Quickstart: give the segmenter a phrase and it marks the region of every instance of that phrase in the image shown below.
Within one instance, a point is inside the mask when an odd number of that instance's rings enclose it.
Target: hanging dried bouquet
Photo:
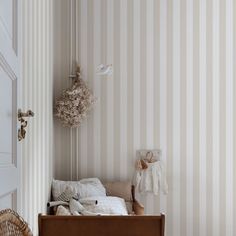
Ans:
[[[88,114],[96,100],[91,91],[87,86],[85,82],[81,77],[80,73],[80,69],[78,67],[75,80],[71,88],[64,90],[60,98],[56,100],[55,105],[55,116],[61,121],[64,126],[69,127],[79,127]]]

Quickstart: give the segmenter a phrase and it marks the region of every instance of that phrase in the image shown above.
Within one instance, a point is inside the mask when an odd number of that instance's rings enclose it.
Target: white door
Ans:
[[[18,57],[19,59],[18,36],[18,12],[19,0],[0,0],[0,209],[10,208],[19,211],[20,209],[20,163],[17,136],[17,110],[19,99],[18,93],[19,91],[19,64]]]

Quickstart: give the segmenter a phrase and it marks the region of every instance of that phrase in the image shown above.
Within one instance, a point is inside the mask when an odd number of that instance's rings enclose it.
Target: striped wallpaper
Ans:
[[[163,153],[163,160],[166,164],[169,189],[169,195],[138,197],[145,205],[147,214],[157,214],[163,211],[166,215],[166,236],[236,236],[236,172],[232,171],[236,164],[234,158],[236,151],[236,124],[234,120],[236,113],[236,74],[233,67],[236,51],[236,7],[234,0],[76,0],[66,1],[61,0],[55,2],[54,29],[55,44],[54,49],[54,93],[56,98],[63,89],[70,85],[71,81],[66,78],[73,69],[76,60],[81,65],[83,77],[99,100],[89,117],[79,129],[63,129],[57,121],[54,124],[55,160],[55,177],[61,179],[74,179],[96,176],[103,180],[126,179],[131,178],[133,174],[136,150],[146,148],[161,148]],[[94,69],[101,63],[112,63],[114,70],[113,77],[97,77]]]
[[[21,40],[22,57],[21,61],[22,87],[22,111],[30,109],[35,112],[35,117],[29,119],[28,125],[26,129],[26,136],[25,140],[21,141],[22,153],[22,166],[21,173],[22,199],[21,206],[22,210],[21,214],[30,225],[32,227],[34,235],[37,235],[38,220],[38,213],[45,213],[46,209],[46,204],[50,195],[50,190],[52,175],[52,120],[52,49],[52,1],[44,0],[22,0],[20,5],[21,9],[21,20],[22,24],[21,33]]]

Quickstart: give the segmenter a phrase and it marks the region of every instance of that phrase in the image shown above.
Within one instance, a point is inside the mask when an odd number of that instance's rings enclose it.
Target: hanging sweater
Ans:
[[[163,165],[161,161],[155,161],[157,162],[150,163],[146,162],[148,168],[143,170],[137,170],[135,176],[134,180],[136,188],[140,193],[152,193],[156,195],[157,195],[161,192],[165,194],[169,193],[168,192],[168,187],[166,179],[165,172]]]

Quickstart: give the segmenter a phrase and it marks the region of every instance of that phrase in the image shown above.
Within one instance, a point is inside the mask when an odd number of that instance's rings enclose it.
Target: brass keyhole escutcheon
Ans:
[[[28,117],[32,117],[34,116],[34,112],[33,112],[30,110],[29,110],[26,112],[22,112],[20,108],[18,111],[18,120],[20,123],[20,128],[18,130],[18,140],[20,141],[24,139],[25,139],[26,132],[26,128],[28,123],[26,119],[24,119]]]

